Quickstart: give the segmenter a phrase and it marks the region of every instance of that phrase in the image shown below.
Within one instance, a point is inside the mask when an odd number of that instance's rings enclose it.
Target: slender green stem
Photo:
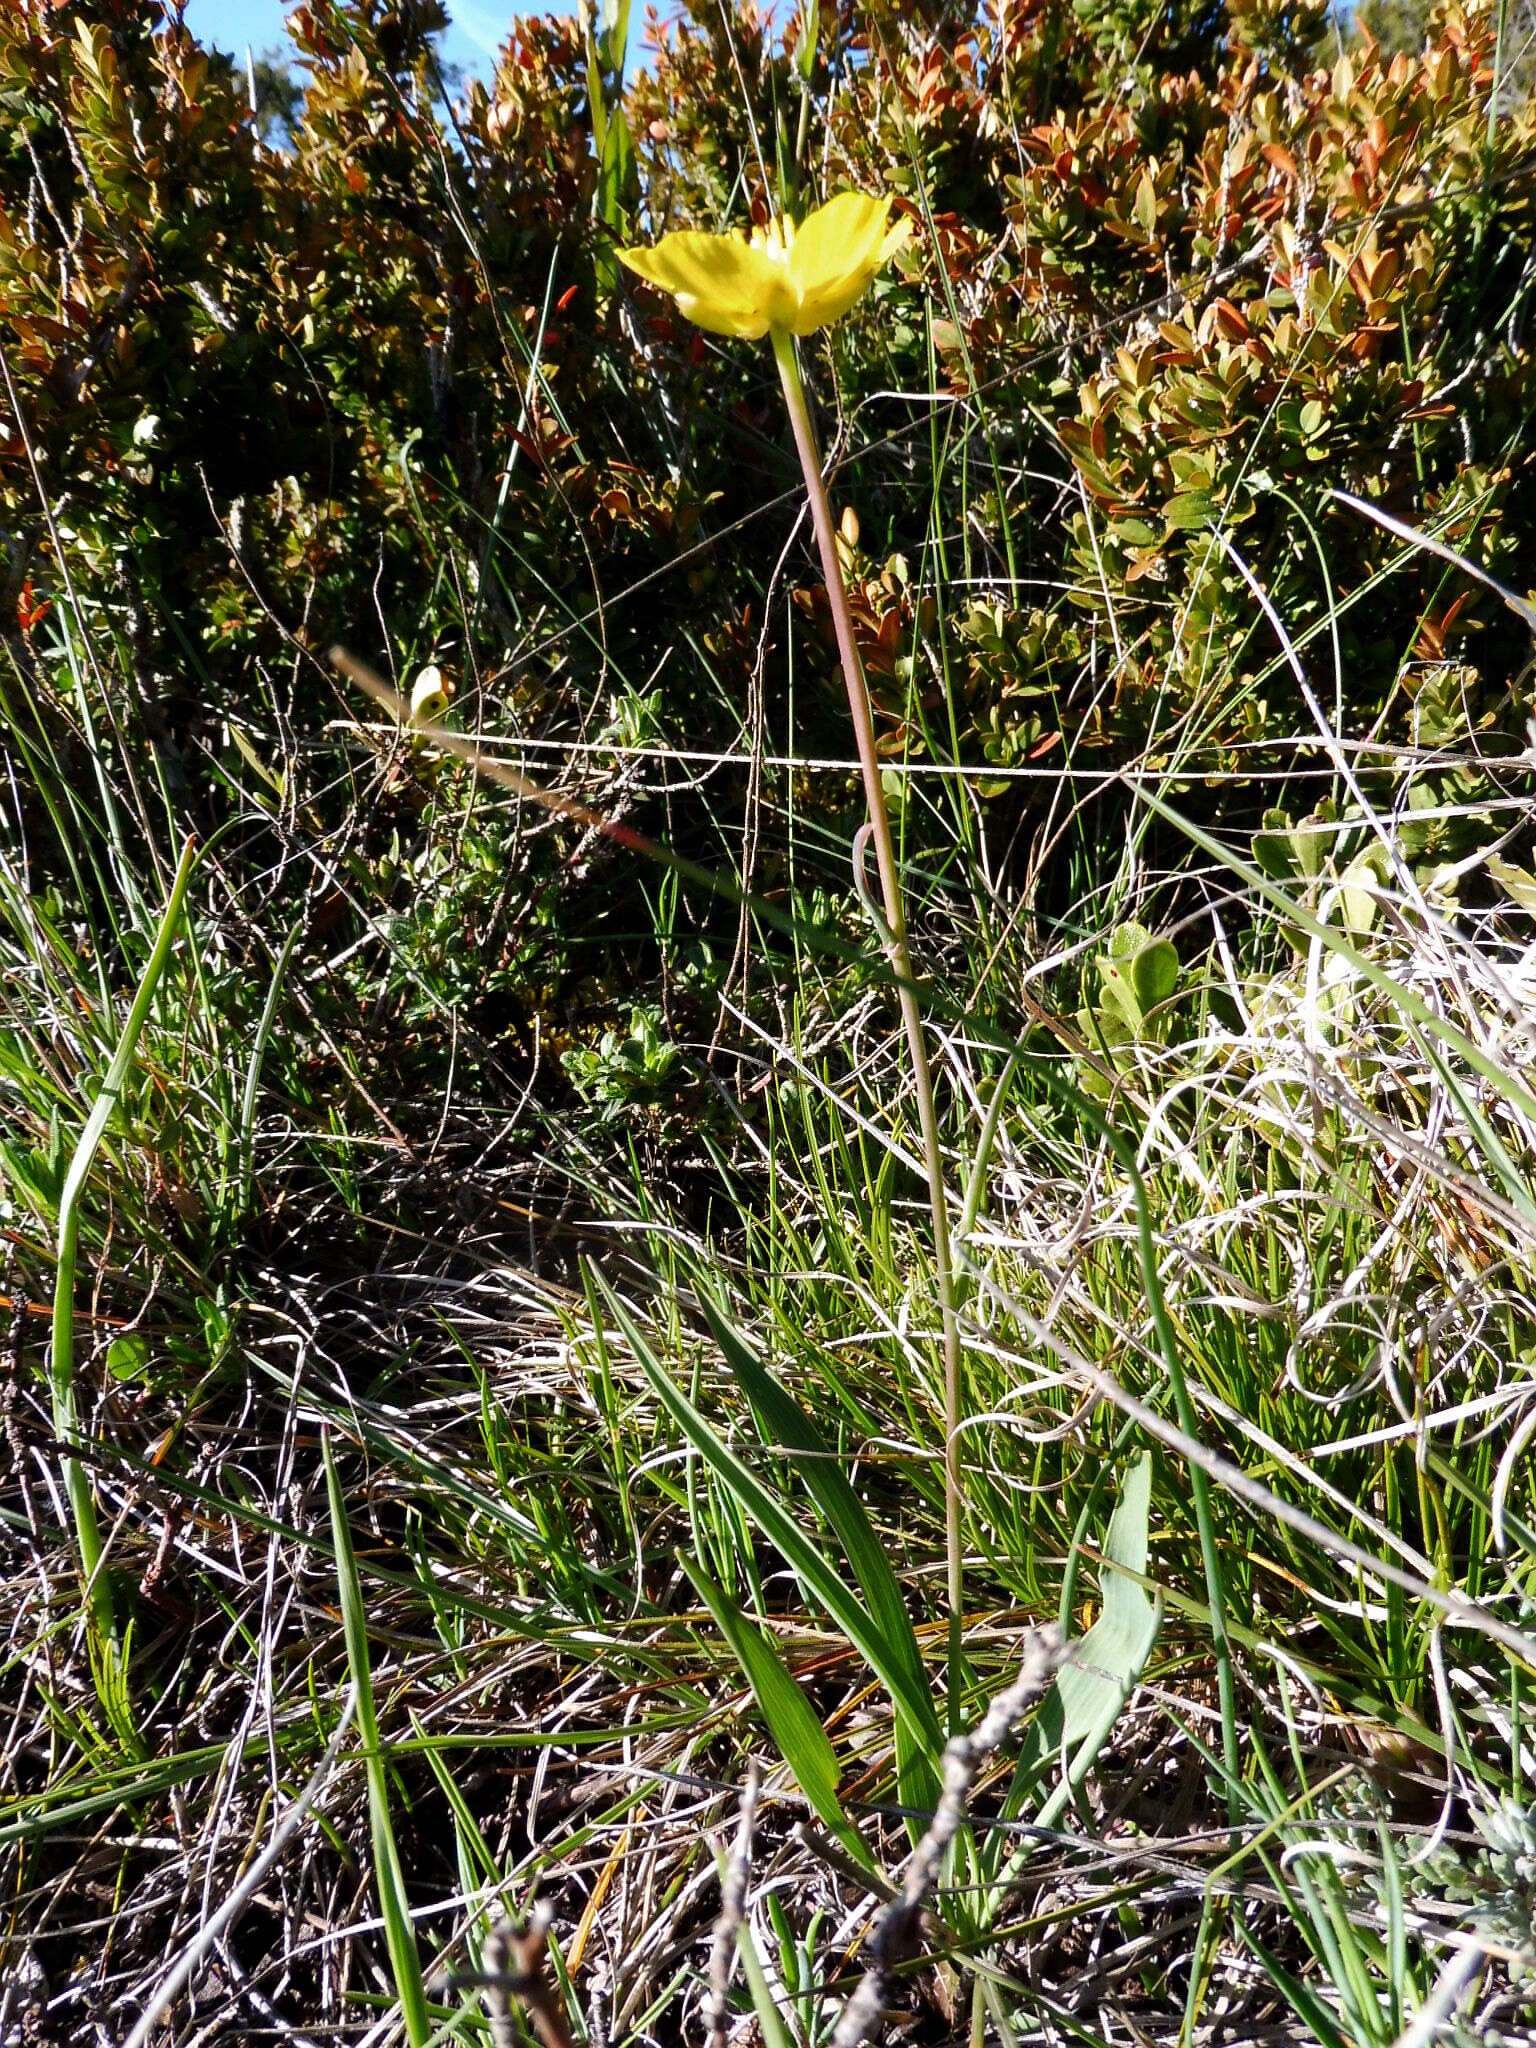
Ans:
[[[74,1451],[81,1443],[73,1375],[74,1298],[81,1197],[106,1126],[120,1099],[157,984],[168,961],[195,860],[195,842],[187,840],[155,941],[105,1078],[75,1148],[60,1196],[50,1365],[55,1433],[62,1450],[63,1475],[75,1525],[82,1574],[93,1619],[109,1658],[117,1639],[111,1586],[103,1567],[103,1548],[89,1476]]]
[[[949,1722],[957,1730],[961,1691],[960,1648],[963,1593],[960,1499],[961,1354],[942,1152],[923,1019],[907,941],[902,891],[876,747],[871,700],[855,637],[820,460],[792,336],[774,329],[771,338],[805,480],[853,722],[885,911],[881,936],[896,983],[912,1067],[929,1187],[944,1359],[946,1548],[949,1621]]]

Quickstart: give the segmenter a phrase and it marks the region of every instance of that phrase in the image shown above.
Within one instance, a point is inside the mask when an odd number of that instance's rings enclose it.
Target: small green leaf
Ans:
[[[113,1377],[121,1381],[143,1381],[147,1376],[149,1346],[147,1338],[138,1334],[128,1334],[113,1340],[107,1349],[106,1360],[108,1370]]]
[[[1339,900],[1344,927],[1355,937],[1364,937],[1370,932],[1377,913],[1377,903],[1374,890],[1379,880],[1373,858],[1368,854],[1362,854],[1352,862],[1341,880]]]
[[[1303,819],[1293,836],[1292,842],[1299,871],[1307,880],[1315,880],[1324,872],[1335,841],[1335,835],[1326,829],[1318,829],[1334,823],[1331,818],[1318,811]]]
[[[1110,935],[1106,949],[1106,956],[1113,961],[1129,961],[1149,942],[1150,934],[1145,927],[1135,920],[1128,920],[1116,927]]]
[[[1200,530],[1210,524],[1219,509],[1211,491],[1198,489],[1178,494],[1164,505],[1164,518],[1167,529],[1171,532]]]
[[[1157,532],[1150,522],[1139,518],[1125,517],[1113,521],[1110,526],[1113,537],[1129,546],[1141,549],[1156,547],[1159,537]]]
[[[1254,835],[1251,844],[1254,857],[1264,872],[1277,882],[1290,882],[1296,877],[1298,867],[1293,844],[1291,819],[1284,811],[1272,808],[1264,811],[1264,829]]]
[[[1536,875],[1507,861],[1498,855],[1491,855],[1486,862],[1488,871],[1510,897],[1525,911],[1536,913]]]
[[[1144,167],[1138,181],[1134,203],[1137,221],[1149,238],[1155,233],[1157,222],[1158,200],[1155,182],[1149,169]]]
[[[1146,944],[1134,955],[1130,965],[1130,975],[1137,1002],[1143,1016],[1172,997],[1178,982],[1179,962],[1176,948],[1166,939],[1156,939]]]

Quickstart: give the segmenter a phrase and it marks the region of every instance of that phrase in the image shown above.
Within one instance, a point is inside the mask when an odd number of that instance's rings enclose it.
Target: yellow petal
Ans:
[[[840,318],[858,300],[876,273],[908,238],[908,221],[889,227],[889,200],[846,191],[810,216],[796,231],[786,222],[753,232],[750,241],[738,234],[719,236],[689,230],[671,234],[653,247],[618,252],[626,266],[673,297],[682,313],[697,325],[732,337],[756,339],[773,328],[805,334]]]
[[[786,264],[800,294],[800,308],[792,324],[794,331],[803,335],[840,318],[854,305],[885,262],[905,243],[911,228],[906,219],[888,227],[889,200],[846,191],[809,216],[798,230]]]
[[[619,251],[620,260],[631,270],[671,295],[687,318],[710,331],[753,340],[765,334],[772,322],[768,303],[768,259],[738,235],[716,236],[694,230],[671,233],[652,247]]]
[[[846,190],[809,215],[797,228],[788,253],[788,264],[803,293],[819,289],[864,269],[877,259],[888,228],[889,200]]]

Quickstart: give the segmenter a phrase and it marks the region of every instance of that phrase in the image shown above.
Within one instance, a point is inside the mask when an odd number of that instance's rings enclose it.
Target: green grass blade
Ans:
[[[182,852],[155,941],[106,1074],[78,1140],[64,1180],[59,1203],[56,1272],[52,1316],[51,1387],[55,1433],[64,1449],[63,1472],[76,1532],[82,1573],[95,1625],[104,1646],[116,1644],[116,1623],[111,1588],[103,1567],[103,1550],[92,1489],[83,1465],[70,1451],[81,1443],[73,1377],[74,1291],[82,1195],[108,1122],[118,1104],[159,981],[168,962],[196,858],[195,843],[189,838]],[[114,1697],[114,1715],[123,1702]]]
[[[749,1927],[744,1922],[738,1931],[737,1944],[764,2048],[796,2048],[796,2044],[779,2010]]]
[[[1269,1949],[1247,1930],[1239,1919],[1238,1930],[1250,1952],[1254,1955],[1277,1990],[1324,2048],[1359,2048],[1340,2028],[1335,2016],[1320,1996],[1306,1983],[1282,1965]]]
[[[364,1752],[374,1872],[392,1970],[411,2048],[423,2048],[433,2032],[414,1932],[407,1907],[403,1874],[392,1825],[387,1778],[383,1762],[371,1682],[366,1613],[343,1491],[327,1428],[322,1437],[342,1618],[350,1671],[357,1695],[357,1714]]]
[[[766,1631],[749,1619],[697,1562],[680,1553],[681,1563],[745,1674],[776,1745],[814,1811],[840,1844],[860,1863],[874,1870],[874,1859],[844,1813],[837,1795],[841,1771],[828,1736]]]
[[[707,1296],[702,1306],[711,1331],[729,1367],[757,1414],[767,1447],[786,1454],[839,1539],[874,1624],[885,1640],[889,1657],[905,1671],[914,1696],[931,1697],[915,1633],[900,1585],[864,1508],[835,1455],[805,1411],[777,1381]],[[944,1743],[937,1712],[933,1709],[924,1747],[898,1758],[902,1801],[917,1808],[932,1807],[938,1791],[936,1764]]]
[[[239,1142],[239,1201],[236,1217],[244,1214],[249,1205],[253,1179],[255,1124],[260,1073],[267,1045],[274,1026],[291,956],[304,928],[300,921],[292,927],[277,959],[255,1036],[245,1078],[242,1096]]]
[[[782,1504],[726,1445],[666,1373],[643,1330],[600,1273],[593,1272],[600,1293],[662,1405],[685,1436],[822,1606],[884,1684],[896,1710],[920,1744],[928,1742],[934,1718],[932,1702],[926,1690],[916,1691],[904,1666],[892,1656],[889,1643],[822,1551],[810,1541]]]

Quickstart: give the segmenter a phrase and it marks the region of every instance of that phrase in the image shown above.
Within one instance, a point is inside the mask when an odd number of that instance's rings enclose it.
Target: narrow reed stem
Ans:
[[[897,989],[911,1061],[928,1178],[944,1357],[947,1596],[949,1613],[948,1704],[950,1732],[958,1731],[961,1689],[960,1655],[963,1588],[961,1541],[959,1443],[962,1365],[942,1153],[922,1014],[907,941],[903,898],[876,747],[871,700],[855,636],[820,459],[792,335],[775,329],[771,338],[804,477],[845,681],[865,790],[869,831],[875,850],[885,914],[881,936]]]

